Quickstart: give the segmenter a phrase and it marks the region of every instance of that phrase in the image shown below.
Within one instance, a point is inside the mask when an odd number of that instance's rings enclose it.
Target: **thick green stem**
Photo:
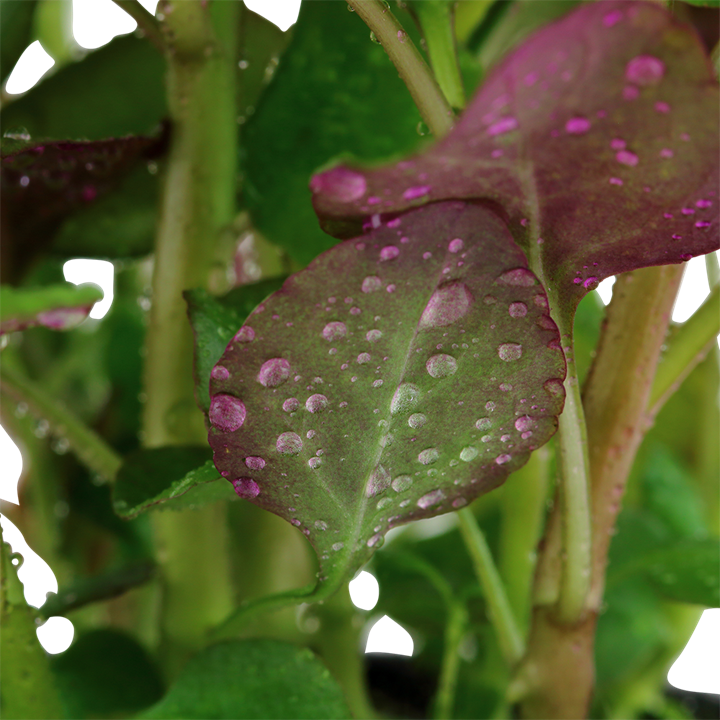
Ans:
[[[448,720],[452,717],[460,663],[460,657],[459,648],[468,626],[468,612],[463,602],[453,601],[448,608],[448,617],[446,623],[442,662],[437,692],[434,701],[434,708],[433,717],[437,720]]]
[[[473,514],[467,507],[458,512],[460,532],[473,562],[473,566],[488,604],[490,620],[497,634],[499,644],[504,657],[510,666],[515,665],[523,655],[525,649],[523,640],[512,612],[502,581],[494,563],[490,550]]]
[[[37,417],[45,420],[49,423],[52,433],[68,441],[69,447],[83,464],[107,480],[112,481],[122,462],[121,458],[102,438],[89,428],[60,402],[46,394],[42,387],[13,369],[11,363],[4,363],[0,380],[0,388],[4,394],[16,401],[25,403],[31,413]]]
[[[22,585],[18,578],[16,569],[11,563],[10,547],[3,542],[0,528],[0,623],[2,627],[0,634],[0,653],[2,657],[2,686],[0,690],[0,702],[3,718],[22,720],[49,720],[64,717],[48,659],[37,638],[33,612],[24,599]]]
[[[165,46],[159,24],[154,16],[148,11],[136,0],[112,0],[121,8],[133,18],[144,35],[160,52],[164,52]]]
[[[233,221],[235,206],[237,124],[234,79],[234,32],[238,2],[221,2],[211,7],[216,14],[213,25],[209,6],[199,0],[166,1],[160,6],[165,18],[163,29],[168,47],[168,103],[172,125],[171,140],[161,200],[159,227],[156,241],[152,304],[144,378],[147,399],[144,416],[144,443],[149,447],[205,442],[206,434],[203,418],[194,401],[193,368],[193,343],[182,294],[185,289],[210,286],[223,230]],[[214,504],[198,511],[156,513],[153,522],[164,592],[161,624],[167,660],[180,664],[185,653],[202,646],[208,630],[226,617],[233,605],[225,508]]]
[[[348,4],[363,20],[386,51],[408,89],[424,121],[437,139],[447,134],[453,126],[454,114],[427,64],[408,35],[386,5],[379,0],[348,0]]]

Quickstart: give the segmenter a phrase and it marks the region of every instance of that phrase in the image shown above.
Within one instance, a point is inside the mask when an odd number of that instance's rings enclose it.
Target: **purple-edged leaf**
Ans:
[[[563,404],[565,365],[556,326],[548,316],[546,294],[500,218],[487,208],[461,202],[446,202],[419,209],[327,251],[255,309],[213,369],[210,382],[209,437],[218,471],[233,483],[238,494],[290,521],[308,536],[321,559],[321,581],[339,582],[366,560],[392,526],[456,509],[495,487],[526,461],[530,452],[553,436]]]
[[[341,237],[351,235],[374,215],[400,212],[424,203],[448,199],[481,199],[499,204],[508,217],[511,233],[531,258],[531,266],[542,272],[549,289],[570,309],[604,277],[645,266],[675,263],[718,249],[718,87],[697,35],[656,3],[624,2],[589,3],[536,33],[493,71],[452,132],[420,156],[375,171],[337,167],[313,178],[314,204],[326,230]]]
[[[40,325],[57,330],[64,330],[72,328],[87,317],[95,303],[103,298],[103,292],[96,286],[87,283],[79,287],[68,283],[64,285],[59,285],[40,288],[14,288],[6,286],[0,287],[0,335],[17,331],[30,327]]]

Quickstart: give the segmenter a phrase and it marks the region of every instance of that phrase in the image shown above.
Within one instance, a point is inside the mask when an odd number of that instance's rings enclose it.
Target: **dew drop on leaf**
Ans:
[[[397,387],[390,404],[390,410],[391,414],[405,413],[410,411],[418,402],[420,398],[420,391],[418,387],[411,383],[403,383]]]
[[[665,64],[659,59],[650,55],[641,55],[634,58],[626,65],[625,76],[627,80],[641,86],[657,85],[663,78],[665,71]]]
[[[256,497],[260,494],[260,489],[256,482],[249,478],[241,478],[231,481],[237,495],[244,499],[251,499]]]
[[[246,415],[246,411],[244,403],[236,397],[226,394],[213,395],[209,410],[209,418],[212,425],[218,429],[227,432],[232,432],[238,429],[243,425]]]
[[[322,332],[324,339],[328,341],[332,341],[336,339],[345,337],[347,333],[347,326],[342,322],[334,321],[325,325]]]
[[[426,465],[432,464],[438,460],[439,454],[436,448],[429,448],[422,451],[418,454],[418,460],[421,464]]]
[[[498,356],[505,362],[517,361],[522,355],[522,345],[515,343],[503,343],[498,348]]]
[[[529,287],[536,284],[536,278],[532,272],[524,268],[518,268],[507,271],[498,277],[497,282],[504,285],[523,287]]]
[[[437,489],[426,494],[417,500],[417,504],[421,509],[426,509],[440,503],[445,499],[445,495],[442,489]]]
[[[409,475],[398,475],[392,482],[392,488],[395,492],[399,493],[404,491],[410,488],[414,482],[412,477]]]
[[[216,365],[211,372],[211,378],[218,380],[224,380],[229,379],[230,375],[229,371],[224,366]]]
[[[278,437],[276,443],[276,447],[279,452],[284,455],[297,455],[302,451],[303,445],[302,439],[295,432],[285,432]]]
[[[382,288],[382,282],[380,278],[376,276],[368,276],[363,280],[361,288],[363,293],[369,293],[377,291]]]
[[[500,465],[508,462],[511,460],[511,456],[508,454],[502,454],[498,456],[497,456],[495,460],[496,464]]]
[[[441,286],[433,293],[422,314],[419,324],[420,329],[449,326],[467,314],[473,301],[473,297],[469,289],[464,283],[455,281]]]
[[[590,121],[582,117],[575,117],[568,120],[565,126],[565,129],[568,134],[574,134],[579,135],[587,133],[590,129],[591,125]]]
[[[408,419],[408,424],[411,428],[415,429],[419,429],[426,423],[427,419],[426,415],[419,413],[413,413]]]
[[[326,396],[321,394],[314,394],[308,398],[305,404],[306,409],[312,413],[318,413],[323,411],[328,406],[328,400]]]
[[[459,238],[454,238],[456,239],[451,240],[448,246],[449,252],[454,253],[458,253],[464,248],[464,244],[463,240]]]
[[[295,398],[288,398],[283,402],[282,409],[286,412],[290,413],[295,411],[299,408],[300,402]]]
[[[234,341],[237,342],[245,343],[253,341],[255,337],[255,333],[252,327],[248,326],[242,326],[238,331],[234,337]]]
[[[261,457],[257,456],[250,456],[245,459],[246,466],[250,469],[256,470],[260,470],[264,468],[266,464],[265,460]]]
[[[508,311],[510,316],[516,318],[525,317],[527,314],[527,305],[522,302],[514,302],[509,305]]]
[[[478,449],[472,446],[466,446],[460,453],[460,459],[465,462],[469,462],[476,458],[479,453]]]
[[[390,485],[391,478],[389,474],[383,466],[379,463],[371,474],[366,487],[366,493],[367,497],[372,497],[386,490]]]
[[[484,417],[478,419],[475,424],[475,427],[480,430],[484,430],[488,429],[492,426],[492,422],[488,417]]]
[[[426,369],[429,375],[434,378],[441,378],[455,374],[457,370],[457,362],[454,357],[446,354],[438,354],[430,357],[426,363]]]
[[[382,336],[382,331],[376,329],[372,329],[366,333],[366,340],[370,342],[377,342]]]
[[[277,387],[286,381],[290,374],[290,366],[288,360],[281,358],[271,358],[263,363],[258,374],[257,379],[264,387]]]
[[[383,261],[388,261],[394,259],[398,257],[400,253],[399,249],[393,245],[388,245],[381,250],[380,255],[380,259]]]

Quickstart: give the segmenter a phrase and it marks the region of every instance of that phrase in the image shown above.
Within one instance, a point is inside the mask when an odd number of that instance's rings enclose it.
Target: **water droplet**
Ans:
[[[428,465],[433,463],[437,461],[439,457],[439,453],[436,448],[429,448],[422,451],[418,454],[418,461],[424,465]]]
[[[337,552],[343,549],[344,547],[344,543],[342,542],[338,542],[336,543],[335,543],[331,546],[333,551]]]
[[[497,282],[504,285],[525,287],[529,287],[536,284],[536,279],[532,272],[524,268],[517,268],[504,272],[497,280]]]
[[[475,427],[480,430],[484,430],[488,429],[492,426],[492,422],[488,417],[484,417],[478,419],[475,424]]]
[[[229,371],[224,366],[216,365],[211,372],[211,378],[218,380],[224,380],[229,379],[230,375]]]
[[[427,419],[426,415],[419,413],[413,413],[408,419],[408,424],[411,428],[415,429],[419,429],[426,423]]]
[[[395,478],[392,482],[392,487],[394,491],[398,493],[403,492],[408,489],[413,485],[414,479],[409,475],[400,475]]]
[[[481,441],[484,443],[487,443],[491,441],[492,440],[492,436],[490,435],[485,435],[481,437]]]
[[[406,189],[403,194],[403,198],[406,200],[412,200],[426,195],[430,192],[431,188],[430,186],[414,186]]]
[[[442,489],[437,489],[426,494],[417,500],[417,505],[423,509],[427,509],[442,502],[445,499],[445,495]]]
[[[382,379],[378,379],[374,381],[372,385],[374,388],[378,388],[382,386],[383,385],[383,381]]]
[[[248,326],[242,326],[234,336],[234,341],[244,343],[253,341],[255,337],[255,332],[252,327]]]
[[[583,281],[583,287],[586,289],[592,289],[597,286],[599,282],[597,277],[592,276],[587,278]]]
[[[616,155],[616,160],[622,164],[632,167],[636,166],[639,161],[638,155],[627,150],[620,150]]]
[[[398,257],[400,253],[399,249],[393,245],[389,245],[381,249],[380,256],[381,261],[388,261],[394,259]]]
[[[264,468],[266,464],[265,460],[261,457],[257,456],[250,456],[245,459],[246,466],[250,469],[256,470],[260,470]]]
[[[612,178],[609,178],[609,184],[618,186],[622,186],[623,184],[623,180],[619,178],[614,177],[610,177]]]
[[[328,341],[332,341],[336,339],[345,337],[347,332],[347,326],[342,322],[334,321],[325,325],[322,332],[324,339]]]
[[[308,466],[313,470],[318,468],[322,463],[322,459],[319,457],[313,457],[308,460]]]
[[[610,145],[613,150],[622,150],[626,148],[626,141],[620,138],[616,138],[610,141]]]
[[[376,276],[368,276],[363,280],[361,288],[363,293],[369,293],[377,291],[382,288],[382,282],[380,278]]]
[[[316,193],[322,193],[326,195],[332,200],[343,202],[351,202],[359,199],[365,194],[367,187],[366,179],[360,174],[346,168],[338,167],[313,177],[310,184],[311,190]]]
[[[498,456],[497,456],[495,460],[496,464],[500,465],[508,462],[511,460],[511,456],[508,454],[502,454]]]
[[[590,121],[583,117],[575,117],[568,120],[565,126],[566,133],[579,135],[587,133],[591,127]]]
[[[665,64],[659,59],[650,55],[641,55],[632,59],[627,65],[625,71],[625,76],[627,80],[641,86],[649,86],[658,84],[663,78],[665,71]]]
[[[405,413],[410,411],[420,400],[420,390],[416,385],[409,383],[403,383],[397,387],[390,404],[390,410],[391,414]]]
[[[524,432],[530,430],[535,424],[535,420],[530,416],[525,415],[521,417],[517,418],[514,424],[516,429],[520,432]]]
[[[460,453],[460,459],[465,462],[469,462],[476,458],[479,454],[479,450],[472,446],[466,446]]]
[[[299,401],[295,398],[288,398],[283,402],[282,409],[286,412],[290,413],[296,411],[300,405]]]
[[[371,31],[370,36],[371,41],[376,44],[380,45],[381,43],[373,31]]]
[[[382,336],[382,332],[377,329],[372,329],[366,333],[366,340],[370,342],[377,342]]]
[[[367,540],[367,547],[381,547],[383,543],[384,539],[382,533],[377,533]]]
[[[327,407],[328,403],[327,397],[321,394],[314,394],[308,398],[305,404],[307,410],[312,413],[318,413],[322,411]]]
[[[416,129],[417,133],[421,136],[425,136],[429,133],[429,129],[428,126],[423,122],[421,121],[417,123]]]
[[[712,201],[711,201],[707,199],[701,199],[695,202],[696,207],[703,209],[706,209],[712,206]]]
[[[434,291],[424,310],[419,323],[419,329],[449,326],[467,314],[473,301],[473,297],[467,286],[461,282],[451,282],[441,286]]]
[[[457,362],[454,357],[446,354],[438,354],[430,357],[426,363],[426,369],[429,375],[434,378],[441,378],[455,374],[457,370]]]
[[[525,303],[521,302],[514,302],[509,305],[508,311],[510,316],[516,318],[525,317],[527,314],[527,307]]]
[[[463,240],[459,238],[454,238],[456,239],[451,240],[448,246],[449,252],[454,253],[458,253],[464,248],[464,244]]]
[[[603,19],[603,23],[605,27],[612,27],[623,19],[623,15],[622,11],[616,9],[604,15]]]
[[[277,387],[286,381],[290,374],[290,366],[288,360],[281,358],[272,358],[263,363],[256,379],[265,387]]]
[[[212,425],[221,431],[232,432],[240,428],[244,423],[246,416],[246,409],[244,403],[234,396],[226,394],[213,395],[209,410],[209,419]]]
[[[518,126],[518,122],[515,117],[509,116],[510,117],[505,117],[487,127],[487,134],[492,137],[506,133],[516,129]]]
[[[366,497],[372,497],[384,491],[390,486],[391,478],[389,474],[380,463],[373,471],[368,481],[366,488]]]
[[[260,489],[256,482],[249,478],[240,478],[232,481],[232,484],[236,493],[240,498],[247,499],[251,499],[256,497],[260,494]]]
[[[503,343],[498,348],[498,355],[503,361],[508,362],[515,361],[521,358],[522,354],[522,345],[515,343]]]
[[[297,455],[302,451],[303,445],[302,439],[295,432],[284,432],[277,438],[276,445],[278,452],[285,455]]]
[[[556,379],[550,379],[544,383],[544,388],[550,395],[558,397],[563,396],[565,392],[562,380]]]

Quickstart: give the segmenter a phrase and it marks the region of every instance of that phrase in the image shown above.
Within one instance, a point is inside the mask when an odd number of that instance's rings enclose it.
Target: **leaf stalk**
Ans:
[[[139,28],[147,39],[163,54],[166,48],[160,25],[155,17],[136,0],[113,0],[114,3],[134,19],[137,23]]]

